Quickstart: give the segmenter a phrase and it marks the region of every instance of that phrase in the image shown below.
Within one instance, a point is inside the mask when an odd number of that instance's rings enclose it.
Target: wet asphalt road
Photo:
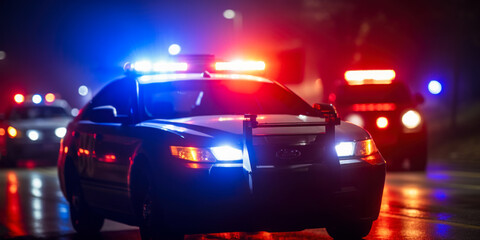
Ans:
[[[442,165],[431,163],[426,173],[398,172],[388,172],[380,216],[374,224],[372,231],[366,239],[480,239],[480,171],[466,168],[468,170],[455,170],[447,164]],[[33,239],[81,239],[74,231],[70,223],[68,204],[60,191],[55,167],[44,166],[30,159],[18,168],[0,169],[0,238]],[[309,229],[300,232],[272,233],[267,232],[249,233],[227,233],[200,235],[188,235],[185,239],[331,239],[324,229]],[[98,239],[140,239],[138,228],[125,225],[107,220]]]

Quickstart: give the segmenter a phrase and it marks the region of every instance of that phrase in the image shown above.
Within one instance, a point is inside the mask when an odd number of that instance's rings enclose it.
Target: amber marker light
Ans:
[[[53,93],[49,93],[45,95],[45,101],[49,103],[54,102],[55,100],[55,95]]]
[[[16,137],[18,133],[16,129],[14,127],[10,126],[7,128],[8,135],[12,138],[15,138]]]
[[[207,149],[192,147],[175,146],[171,146],[170,148],[171,152],[172,155],[178,158],[195,162],[215,162],[215,159],[213,155]]]

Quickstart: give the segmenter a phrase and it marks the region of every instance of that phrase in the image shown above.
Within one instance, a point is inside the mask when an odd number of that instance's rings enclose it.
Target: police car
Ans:
[[[203,65],[208,71],[191,73],[201,68],[190,62],[140,62],[126,65],[127,75],[106,85],[68,126],[59,156],[58,167],[61,188],[70,205],[72,224],[77,232],[84,234],[99,232],[105,218],[139,226],[142,239],[183,238],[184,234],[238,231],[294,231],[310,228],[326,227],[332,237],[362,237],[368,234],[374,220],[378,218],[385,177],[385,162],[368,132],[353,124],[340,121],[333,105],[317,104],[313,107],[278,82],[252,75],[236,73],[229,70],[242,71],[263,70],[266,63],[259,61],[239,61],[234,62],[219,62]]]
[[[381,152],[386,159],[388,167],[394,169],[403,169],[408,162],[411,170],[425,171],[427,161],[427,129],[425,119],[417,106],[425,101],[421,95],[412,95],[405,83],[395,79],[396,75],[394,70],[356,70],[345,72],[346,83],[339,86],[335,93],[330,94],[329,101],[336,104],[342,119],[356,124],[368,130],[375,140]]]
[[[37,94],[26,97],[21,94],[14,95],[14,102],[8,109],[5,115],[2,115],[0,123],[0,146],[1,162],[10,165],[15,165],[18,159],[22,158],[39,157],[55,157],[58,153],[59,145],[61,138],[63,138],[66,132],[66,127],[69,121],[73,119],[69,105],[65,100],[59,99],[52,93],[48,93],[43,97]]]

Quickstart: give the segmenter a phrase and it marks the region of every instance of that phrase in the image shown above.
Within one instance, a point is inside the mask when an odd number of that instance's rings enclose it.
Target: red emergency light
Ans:
[[[357,112],[374,111],[393,111],[396,109],[396,105],[393,103],[365,103],[361,104],[353,104],[352,109],[352,110]]]
[[[24,102],[25,100],[25,99],[24,95],[20,94],[15,94],[14,97],[14,101],[19,104]]]
[[[383,116],[379,117],[378,117],[376,121],[376,124],[379,129],[384,129],[388,127],[389,123],[389,122],[388,118],[387,118]]]
[[[396,74],[394,70],[352,70],[345,72],[345,79],[349,85],[353,85],[376,84],[388,84],[392,83],[393,79],[395,78]]]

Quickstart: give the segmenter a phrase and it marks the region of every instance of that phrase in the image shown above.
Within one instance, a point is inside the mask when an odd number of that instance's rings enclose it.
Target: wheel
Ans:
[[[158,189],[152,180],[152,175],[145,170],[144,167],[134,166],[134,175],[132,178],[132,183],[133,187],[132,192],[133,202],[139,224],[140,234],[142,240],[167,239],[184,239],[184,234],[170,230],[165,224],[166,222],[162,205],[157,193],[158,193]]]
[[[76,179],[73,175],[68,176],[71,180],[67,182],[70,183],[70,197],[69,201],[70,209],[70,216],[71,222],[74,228],[79,234],[86,235],[91,235],[98,234],[104,223],[104,218],[100,215],[96,213],[91,209],[85,201],[83,197],[82,190],[77,177]],[[69,173],[71,173],[75,170],[69,170]]]
[[[346,221],[348,222],[336,223],[327,227],[326,230],[329,235],[335,239],[361,239],[369,234],[372,226],[373,221]]]

